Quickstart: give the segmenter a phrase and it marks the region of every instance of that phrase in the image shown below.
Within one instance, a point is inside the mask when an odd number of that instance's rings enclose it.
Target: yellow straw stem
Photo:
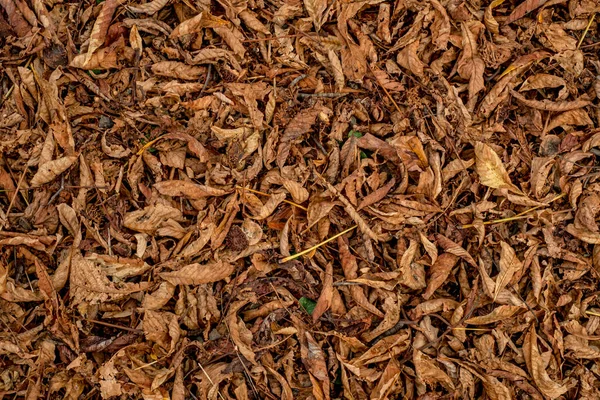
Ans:
[[[600,317],[600,313],[598,313],[591,311],[586,311],[586,314],[594,316],[596,316]]]
[[[590,28],[595,18],[596,14],[595,12],[590,19],[578,43],[577,48],[578,49],[579,49]]]
[[[562,193],[549,201],[548,204],[539,205],[526,210],[514,216],[495,220],[483,222],[483,225],[488,225],[506,222],[527,218],[526,214],[543,207],[547,207],[551,203],[565,196],[567,193]],[[462,230],[463,229],[471,228],[475,226],[474,224],[467,224],[462,226]]]
[[[355,225],[335,235],[316,245],[299,253],[289,256],[281,260],[280,263],[284,263],[295,259],[299,257],[309,253],[326,244],[347,233],[355,229],[359,225]]]
[[[237,190],[238,189],[243,190],[253,193],[265,196],[272,196],[271,194],[252,189],[236,185]],[[307,208],[303,206],[288,200],[284,200],[282,201],[286,203],[301,209],[307,212]]]

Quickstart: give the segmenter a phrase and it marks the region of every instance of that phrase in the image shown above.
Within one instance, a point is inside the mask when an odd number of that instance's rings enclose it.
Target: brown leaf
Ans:
[[[300,111],[290,122],[287,126],[282,137],[278,149],[277,164],[281,169],[284,166],[290,152],[292,144],[296,141],[303,135],[310,131],[311,127],[316,121],[317,117],[323,110],[321,106],[317,105],[310,108]]]
[[[511,317],[524,309],[520,306],[502,305],[493,309],[489,314],[477,317],[468,318],[465,322],[466,324],[477,325],[481,325],[490,324],[501,321],[507,319]]]
[[[391,178],[393,179],[385,185],[371,193],[362,199],[361,202],[357,208],[357,212],[358,211],[365,207],[369,206],[383,199],[389,192],[395,183],[395,179]]]
[[[111,22],[114,12],[119,4],[119,0],[107,0],[102,4],[102,8],[95,22],[91,32],[90,39],[84,65],[87,65],[90,61],[94,52],[100,48],[104,44],[107,32]]]
[[[546,370],[544,361],[538,347],[537,336],[534,325],[532,325],[525,338],[523,346],[523,354],[530,374],[538,389],[546,396],[552,399],[558,398],[570,389],[566,386],[558,383],[551,379]]]
[[[70,281],[71,287],[70,294],[74,304],[79,304],[85,302],[92,304],[122,299],[131,294],[136,292],[143,291],[148,287],[148,283],[122,283],[112,282],[102,270],[91,261],[84,259],[78,252],[73,256],[70,277]]]
[[[343,271],[346,279],[349,280],[354,279],[358,277],[358,265],[355,257],[351,253],[347,243],[342,236],[338,240],[339,252]],[[372,304],[371,304],[366,296],[363,288],[358,285],[351,285],[349,289],[352,297],[357,303],[361,307],[383,319],[384,314]]]
[[[39,186],[52,181],[65,171],[71,167],[78,158],[77,154],[72,156],[67,156],[51,161],[47,162],[39,167],[37,172],[31,180],[31,186]]]
[[[430,385],[434,385],[438,383],[442,385],[448,390],[454,390],[455,386],[449,376],[434,363],[432,359],[419,350],[415,350],[413,354],[413,362],[415,366],[415,371],[418,378],[423,382]]]
[[[333,297],[333,268],[331,263],[328,263],[325,271],[323,277],[322,290],[314,309],[312,316],[315,324],[319,319],[331,306],[332,301]]]
[[[397,56],[397,61],[399,65],[408,70],[418,77],[423,77],[425,64],[420,60],[418,56],[417,51],[419,47],[419,40],[415,40],[410,44],[403,49]]]
[[[164,223],[169,219],[178,220],[182,218],[182,213],[177,209],[159,203],[153,206],[149,206],[141,210],[135,211],[125,214],[123,222],[124,226],[135,231],[152,234]]]
[[[517,187],[513,185],[501,159],[492,148],[481,142],[476,142],[475,146],[476,164],[476,170],[479,176],[481,184],[497,189],[500,188],[505,188],[520,193],[520,191]]]
[[[223,261],[204,264],[195,263],[187,265],[176,271],[160,273],[160,277],[174,285],[196,285],[215,282],[222,280],[228,277],[233,273],[235,269],[234,265],[228,263]]]
[[[442,253],[433,264],[430,271],[430,278],[422,298],[429,299],[433,294],[446,280],[453,268],[459,260],[459,257],[450,253]]]
[[[151,68],[153,73],[159,76],[188,80],[196,80],[206,73],[206,68],[188,65],[184,63],[173,61],[162,61],[153,64]]]
[[[171,180],[156,183],[154,186],[161,194],[169,196],[185,197],[191,199],[198,199],[215,196],[223,196],[231,193],[228,191],[194,183],[189,181]]]
[[[457,71],[463,79],[469,79],[469,99],[473,98],[479,91],[483,90],[485,86],[483,77],[485,66],[484,60],[480,57],[477,48],[477,37],[473,34],[472,29],[479,29],[480,23],[469,24],[463,23],[461,27],[463,39],[462,38],[463,51],[458,61]]]
[[[512,96],[516,98],[518,102],[526,106],[539,110],[557,112],[561,112],[578,109],[587,106],[591,104],[591,102],[585,95],[573,101],[559,101],[555,102],[548,100],[531,100],[527,99],[516,91],[512,90],[510,92]]]
[[[516,7],[515,7],[509,16],[504,23],[509,24],[521,18],[530,12],[544,5],[547,0],[524,0]]]
[[[437,234],[436,239],[439,245],[447,252],[464,259],[466,261],[473,266],[477,267],[475,261],[471,255],[462,247],[456,243],[441,234]]]
[[[327,7],[327,0],[304,0],[303,2],[306,10],[314,25],[317,32],[319,31],[323,22],[323,15]]]
[[[134,6],[128,5],[127,8],[130,11],[136,13],[143,13],[152,15],[158,12],[168,4],[170,0],[153,0],[148,2],[147,2],[138,6]]]
[[[195,16],[182,22],[171,32],[170,37],[175,38],[198,32],[205,28],[216,28],[228,26],[228,22],[220,18],[214,16],[208,12],[204,11]]]
[[[523,267],[523,263],[518,258],[515,252],[510,245],[503,241],[501,241],[501,251],[499,265],[500,272],[496,278],[493,298],[495,302],[498,295],[509,283],[514,275],[519,273]]]

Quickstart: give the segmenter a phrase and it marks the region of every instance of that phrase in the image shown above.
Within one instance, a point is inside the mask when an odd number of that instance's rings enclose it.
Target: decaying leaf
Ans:
[[[30,182],[32,186],[39,186],[52,181],[61,174],[72,166],[75,161],[77,160],[78,156],[67,156],[51,161],[49,161],[44,164],[39,166],[38,170]]]
[[[483,185],[496,189],[501,188],[505,188],[520,193],[520,191],[517,187],[513,185],[501,159],[493,149],[487,145],[481,142],[477,142],[475,145],[476,170]]]

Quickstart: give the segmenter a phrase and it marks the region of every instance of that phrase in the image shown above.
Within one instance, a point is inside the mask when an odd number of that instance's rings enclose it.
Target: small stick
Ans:
[[[27,164],[24,169],[22,174],[17,184],[16,190],[15,191],[8,206],[7,210],[5,214],[8,216],[20,189],[20,187],[27,172],[29,165]]]
[[[86,319],[86,321],[101,325],[102,325],[118,329],[129,331],[135,333],[141,334],[144,332],[141,330],[113,324],[97,320],[91,319]]]
[[[359,226],[355,225],[343,231],[310,248],[293,255],[287,257],[281,260],[280,263],[284,263],[295,259],[299,257],[309,253],[325,244],[330,242],[347,233],[353,230]]]

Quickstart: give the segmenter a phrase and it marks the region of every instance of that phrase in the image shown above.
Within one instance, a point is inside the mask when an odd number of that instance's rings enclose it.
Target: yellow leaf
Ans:
[[[514,185],[513,185],[500,157],[496,153],[495,151],[485,144],[481,142],[476,142],[475,146],[476,164],[476,170],[480,178],[480,183],[486,186],[497,189],[504,188],[511,190],[518,193],[521,193],[519,189]]]

